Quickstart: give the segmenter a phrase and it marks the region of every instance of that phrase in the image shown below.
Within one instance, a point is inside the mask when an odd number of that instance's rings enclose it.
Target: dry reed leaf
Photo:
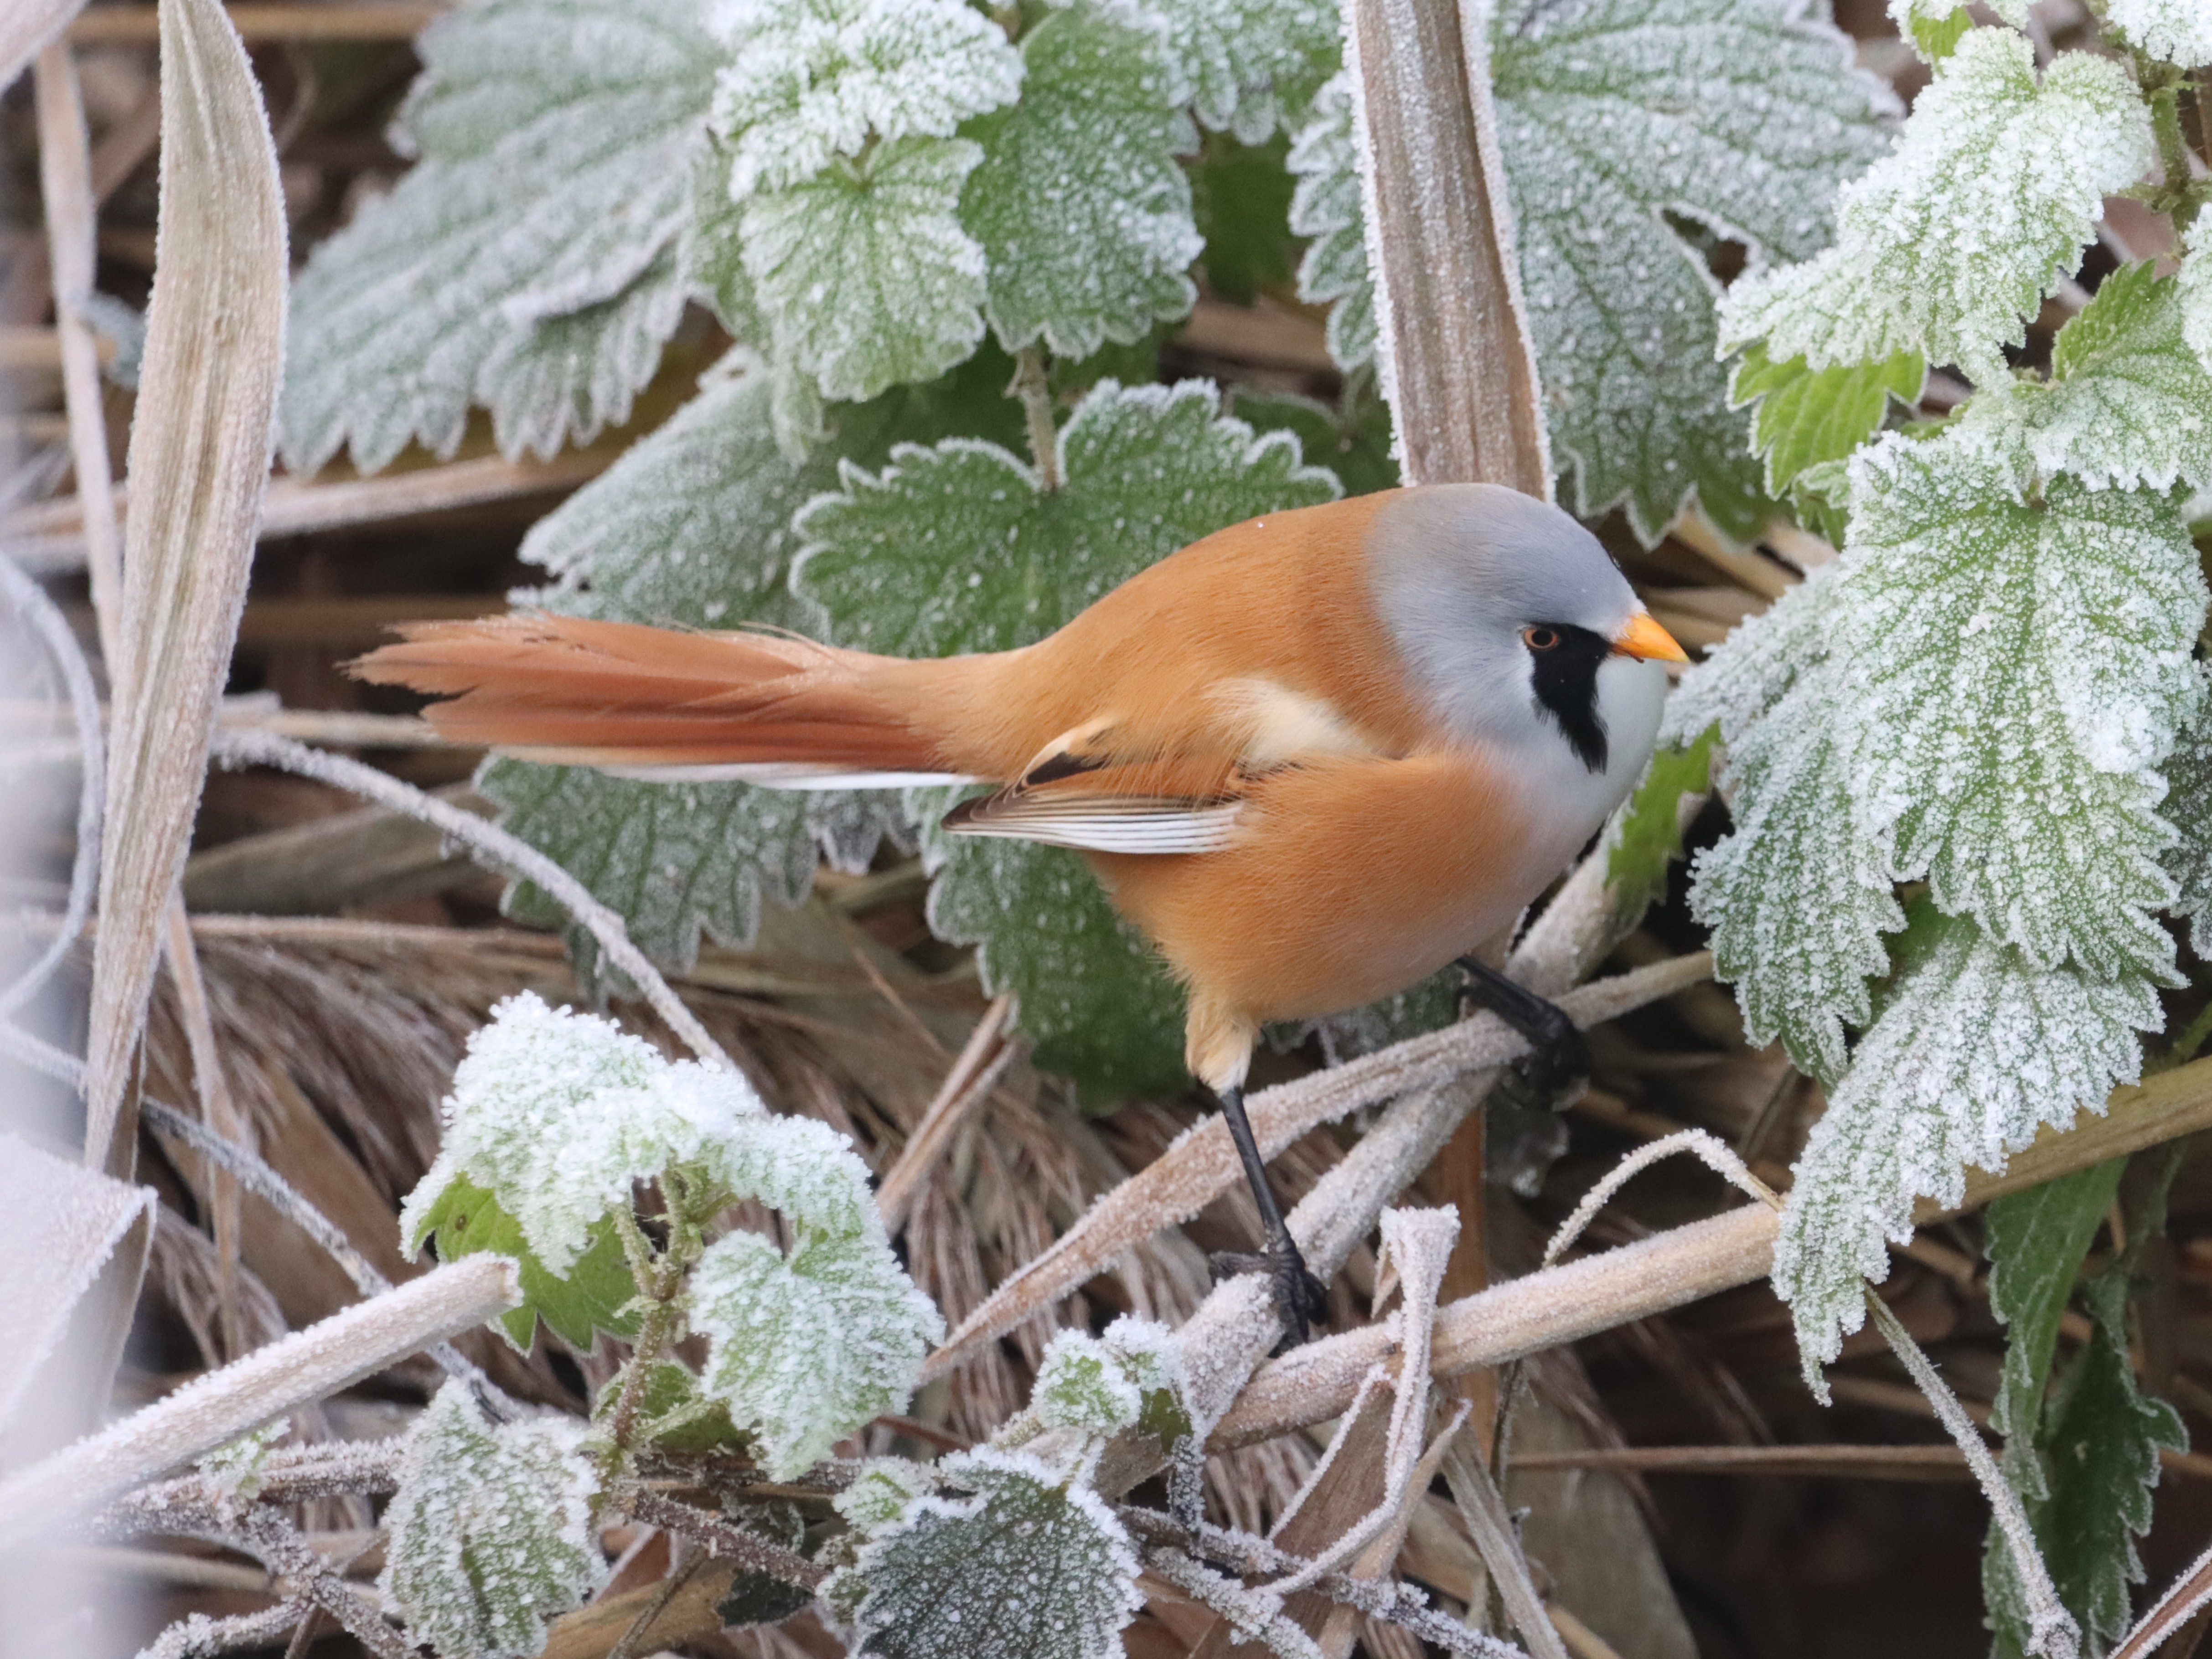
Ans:
[[[127,471],[138,510],[128,520],[121,659],[109,665],[117,692],[88,1060],[87,1161],[107,1163],[160,947],[162,921],[184,862],[204,776],[209,738],[244,599],[271,447],[283,356],[288,275],[286,222],[270,132],[245,48],[216,0],[161,0],[161,182],[155,274]]]
[[[57,40],[83,5],[83,0],[12,0],[0,10],[0,90],[5,90],[47,45]]]

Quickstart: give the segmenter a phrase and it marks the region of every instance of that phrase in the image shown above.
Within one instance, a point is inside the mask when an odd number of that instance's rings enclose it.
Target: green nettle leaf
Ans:
[[[521,556],[552,574],[556,586],[527,596],[531,602],[562,613],[707,628],[757,623],[812,631],[817,616],[787,591],[791,515],[811,496],[835,486],[839,456],[878,465],[895,441],[964,428],[1019,441],[1019,410],[1000,394],[1012,365],[988,347],[951,379],[835,410],[835,433],[820,450],[796,465],[783,455],[774,435],[770,377],[758,368],[711,374],[692,403],[531,530]],[[884,836],[903,842],[908,823],[895,792],[778,792],[739,783],[647,784],[592,771],[502,760],[486,768],[479,786],[503,807],[502,825],[554,857],[624,917],[634,939],[657,959],[686,965],[695,958],[702,928],[734,946],[752,939],[763,896],[789,905],[805,898],[821,856],[842,870],[864,870]],[[566,912],[531,886],[509,890],[510,913],[547,926],[565,926]]]
[[[1917,404],[1925,378],[1925,366],[1917,354],[1905,352],[1878,363],[1841,366],[1814,371],[1801,357],[1782,363],[1771,362],[1763,346],[1753,345],[1738,361],[1731,376],[1729,395],[1732,405],[1757,404],[1751,443],[1765,459],[1764,488],[1770,495],[1779,495],[1808,468],[1846,459],[1880,427],[1893,398],[1909,410]]]
[[[947,137],[963,120],[1012,101],[1022,89],[1022,64],[1004,33],[987,15],[955,0],[801,0],[786,5],[740,0],[713,8],[711,21],[727,52],[713,100],[713,125],[729,146],[729,194],[736,199],[801,184],[839,158],[858,159],[872,138],[888,145],[912,137]]]
[[[988,257],[989,281],[986,313],[1001,343],[1012,351],[1040,340],[1063,357],[1087,357],[1108,340],[1127,344],[1148,334],[1155,320],[1183,316],[1196,295],[1187,270],[1203,246],[1193,221],[1190,183],[1173,156],[1188,134],[1158,36],[1125,15],[1088,3],[1049,15],[1024,38],[1025,81],[1019,104],[972,123],[963,131],[983,148],[985,159],[968,183],[960,219]]]
[[[1230,412],[1260,432],[1287,431],[1297,437],[1307,463],[1334,471],[1348,496],[1396,487],[1402,482],[1392,451],[1393,435],[1388,406],[1375,391],[1371,374],[1348,384],[1340,408],[1291,393],[1260,393],[1240,388],[1231,394]]]
[[[938,1470],[946,1485],[972,1496],[924,1496],[908,1504],[904,1518],[860,1548],[858,1571],[866,1591],[857,1610],[858,1651],[881,1659],[990,1659],[1017,1653],[1027,1659],[1108,1659],[1121,1651],[1118,1633],[1139,1607],[1137,1556],[1121,1522],[1098,1495],[1026,1455],[981,1449],[942,1459]]]
[[[1958,425],[1962,434],[1998,456],[2021,454],[2045,474],[2069,472],[2094,488],[2171,489],[2178,482],[2195,489],[2212,485],[2212,374],[2184,338],[2185,299],[2178,280],[2160,277],[2147,261],[2108,276],[2090,303],[2062,329],[2055,340],[2050,382],[2007,382],[1972,400]]]
[[[1372,361],[1377,339],[1373,289],[1365,243],[1352,94],[1348,73],[1340,73],[1324,84],[1314,99],[1312,117],[1288,152],[1286,166],[1297,180],[1290,210],[1290,228],[1311,240],[1299,266],[1297,293],[1302,301],[1331,306],[1325,339],[1332,358],[1346,373]]]
[[[439,1189],[435,1200],[422,1209],[404,1243],[411,1253],[431,1241],[441,1262],[487,1251],[517,1260],[525,1301],[497,1319],[501,1330],[517,1352],[529,1352],[539,1318],[562,1339],[578,1349],[589,1349],[597,1330],[626,1337],[636,1330],[636,1316],[628,1310],[638,1291],[612,1221],[602,1219],[590,1229],[586,1245],[562,1274],[550,1272],[530,1247],[517,1220],[499,1206],[491,1191],[457,1175]]]
[[[1300,463],[1296,442],[1284,433],[1257,439],[1243,422],[1217,417],[1218,393],[1204,382],[1127,389],[1104,380],[1084,400],[1059,436],[1061,487],[1046,492],[1030,467],[996,445],[957,439],[932,449],[898,448],[880,476],[845,466],[842,490],[810,505],[796,521],[804,541],[794,586],[823,607],[838,642],[890,654],[922,657],[1014,648],[1044,636],[1146,565],[1211,532],[1264,513],[1322,501],[1338,494],[1333,476]],[[1040,1039],[1039,1064],[1066,1071],[1097,1094],[1141,1088],[1180,1077],[1178,995],[1148,948],[1115,918],[1086,871],[1065,850],[934,835],[924,848],[938,868],[930,902],[933,927],[950,940],[980,944],[986,984],[1018,994],[1023,1029]]]
[[[1882,851],[1849,832],[1855,796],[1847,738],[1835,729],[1846,671],[1827,646],[1841,585],[1841,568],[1831,563],[1733,633],[1720,653],[1686,678],[1668,705],[1661,741],[1684,745],[1717,725],[1725,761],[1716,781],[1731,799],[1735,830],[1693,860],[1692,913],[1710,927],[1719,975],[1733,983],[1753,1044],[1782,1040],[1800,1067],[1832,1085],[1845,1069],[1844,1024],[1863,1024],[1872,1012],[1865,981],[1889,969],[1883,936],[1905,925]]]
[[[283,423],[284,455],[295,471],[314,471],[347,443],[362,471],[380,469],[411,441],[449,456],[459,442],[471,404],[489,406],[502,452],[547,453],[628,417],[634,393],[652,377],[685,295],[672,252],[684,229],[691,156],[702,139],[717,53],[693,0],[487,0],[440,17],[417,40],[426,67],[399,116],[398,136],[422,156],[393,191],[317,248],[294,287]]]
[[[599,1480],[580,1450],[584,1428],[573,1419],[544,1417],[493,1425],[485,1419],[465,1382],[447,1382],[410,1431],[399,1462],[398,1489],[385,1513],[388,1559],[378,1586],[398,1607],[412,1642],[427,1645],[446,1659],[520,1659],[544,1650],[546,1620],[573,1608],[605,1581],[607,1571],[591,1517]]]
[[[957,210],[963,185],[984,155],[979,146],[963,139],[908,138],[879,146],[860,161],[839,161],[798,185],[750,197],[742,210],[739,230],[744,268],[779,355],[816,378],[825,398],[863,400],[897,383],[930,380],[967,358],[982,336],[986,270],[984,250],[961,228]]]
[[[2212,373],[2212,216],[2201,214],[2185,236],[2185,250],[2177,279],[2181,306],[2183,338],[2209,371]]]
[[[1985,1253],[1992,1266],[1988,1289],[1992,1313],[2008,1327],[2005,1357],[1990,1423],[2008,1439],[2007,1453],[2032,1445],[2039,1428],[2062,1318],[2088,1247],[2114,1201],[2127,1161],[2121,1158],[1995,1200],[1985,1212]],[[2043,1497],[2039,1473],[2024,1497]]]
[[[2212,957],[2212,668],[2198,665],[2201,704],[2165,767],[2171,793],[2160,806],[2178,831],[2177,841],[2166,854],[2165,866],[2179,892],[2173,908],[2189,920],[2192,947],[2200,957]]]
[[[1218,134],[1207,135],[1189,174],[1193,193],[1193,219],[1205,243],[1200,259],[1208,289],[1218,296],[1237,305],[1250,305],[1264,287],[1291,280],[1290,209],[1295,185],[1285,167],[1289,139],[1282,134],[1261,145],[1244,146]]]
[[[1617,914],[1638,916],[1666,894],[1668,867],[1683,854],[1680,809],[1684,797],[1705,793],[1709,787],[1712,751],[1718,740],[1717,727],[1710,726],[1688,744],[1657,750],[1630,801],[1607,860],[1607,873]]]
[[[904,1409],[928,1345],[943,1338],[945,1326],[935,1305],[906,1277],[870,1204],[865,1225],[835,1232],[800,1224],[789,1254],[758,1233],[732,1232],[708,1248],[692,1276],[692,1326],[709,1341],[709,1357],[700,1378],[703,1392],[726,1406],[732,1422],[757,1437],[769,1478],[782,1481],[803,1472],[827,1455],[834,1443],[882,1413]],[[865,1169],[855,1183],[866,1204]]]
[[[2193,0],[2109,0],[2104,15],[2109,26],[2123,33],[2129,43],[2157,58],[2186,69],[2212,65],[2212,15]]]
[[[1337,69],[1341,27],[1339,8],[1329,0],[1150,0],[1145,9],[1160,27],[1185,87],[1180,95],[1206,127],[1227,130],[1245,144],[1259,144],[1281,125],[1295,120],[1317,86]]]
[[[2157,770],[2200,701],[2191,656],[2208,599],[2196,552],[2169,501],[2147,492],[2090,491],[2064,477],[2051,482],[2039,502],[2019,495],[2009,474],[1945,438],[1920,444],[1893,435],[1863,453],[1856,467],[1846,590],[1832,644],[1850,671],[1843,719],[1851,727],[1862,831],[1890,841],[1897,879],[1927,878],[1945,912],[1973,915],[1994,937],[2047,965],[2070,958],[2102,978],[2133,970],[2166,980],[2172,975],[2172,943],[2149,912],[2175,897],[2158,859],[2174,837],[2156,810],[2166,787]]]
[[[1978,28],[1966,33],[1916,104],[1898,149],[1842,192],[1836,246],[1802,264],[1745,277],[1722,303],[1722,340],[1731,349],[1763,339],[1772,359],[1804,358],[1815,369],[1918,351],[1933,363],[1956,363],[1980,386],[1998,386],[2010,377],[2000,347],[2025,341],[2025,320],[2076,264],[2108,193],[2130,185],[2152,161],[2150,119],[2126,67],[2084,52],[2060,54],[2038,83],[2032,43],[2009,28]]]
[[[2146,1576],[2134,1541],[2150,1527],[2161,1449],[2185,1449],[2189,1440],[2180,1416],[2168,1403],[2142,1393],[2132,1370],[2125,1320],[2125,1276],[2108,1273],[2090,1282],[2085,1292],[2094,1327],[2089,1342],[2061,1372],[2038,1444],[2048,1484],[2047,1496],[2029,1506],[2039,1544],[2060,1597],[2081,1624],[2088,1655],[2107,1652],[2131,1624],[2130,1588]],[[1985,1555],[1985,1579],[2000,1656],[2024,1650],[2027,1625],[2008,1571],[1992,1568],[2000,1550]]]

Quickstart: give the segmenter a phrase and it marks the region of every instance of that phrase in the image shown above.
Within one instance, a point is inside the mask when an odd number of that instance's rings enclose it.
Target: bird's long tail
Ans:
[[[402,629],[404,637],[350,665],[358,678],[444,696],[425,712],[442,736],[536,761],[593,766],[627,775],[672,779],[737,778],[791,787],[839,787],[951,779],[966,775],[939,737],[922,728],[912,684],[917,670],[951,667],[868,655],[790,636],[752,633],[707,634],[532,613],[475,621],[417,623]]]

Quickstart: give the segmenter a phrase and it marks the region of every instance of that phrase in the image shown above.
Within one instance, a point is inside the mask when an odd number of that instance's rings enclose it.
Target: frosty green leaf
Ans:
[[[411,1256],[427,1241],[434,1241],[439,1261],[449,1262],[478,1252],[507,1255],[518,1262],[524,1300],[495,1322],[517,1352],[529,1352],[539,1319],[572,1346],[588,1350],[598,1330],[625,1337],[635,1330],[635,1316],[628,1310],[638,1291],[612,1220],[604,1218],[589,1229],[587,1244],[563,1273],[554,1273],[532,1252],[517,1220],[501,1207],[490,1191],[452,1171],[449,1159],[442,1157],[409,1201],[412,1224],[402,1243]]]
[[[1031,1395],[1031,1408],[1047,1429],[1068,1429],[1095,1436],[1110,1436],[1135,1423],[1142,1409],[1142,1391],[1103,1343],[1083,1330],[1067,1329],[1056,1334],[1045,1350]]]
[[[1104,380],[1088,395],[1059,435],[1061,488],[1044,492],[1030,468],[997,445],[956,439],[930,449],[900,447],[880,476],[845,466],[842,491],[814,501],[796,520],[804,541],[794,585],[823,607],[838,642],[890,654],[922,657],[1014,648],[1043,636],[1153,561],[1209,532],[1262,513],[1327,501],[1338,493],[1333,476],[1300,463],[1296,441],[1280,432],[1257,440],[1244,423],[1218,417],[1216,392],[1205,383],[1127,389]],[[1142,939],[1118,921],[1078,860],[1062,849],[934,836],[924,847],[938,872],[930,902],[931,924],[940,938],[980,944],[986,984],[1018,995],[1023,1029],[1042,1041],[1038,1063],[1068,1072],[1100,1093],[1141,1088],[1179,1078],[1179,997]]]
[[[1243,143],[1255,145],[1267,138],[1336,67],[1341,24],[1334,0],[1153,0],[1146,9],[1158,21],[1194,112],[1207,127],[1229,130]]]
[[[708,1340],[709,1355],[701,1377],[703,1392],[726,1404],[733,1424],[757,1435],[770,1480],[787,1480],[821,1461],[836,1442],[884,1413],[903,1410],[929,1343],[943,1339],[945,1324],[934,1304],[911,1283],[890,1250],[866,1193],[863,1170],[854,1195],[866,1210],[866,1224],[842,1233],[799,1224],[789,1255],[757,1233],[733,1232],[708,1248],[692,1277],[692,1325]]]
[[[1311,240],[1297,270],[1297,295],[1303,301],[1330,305],[1326,338],[1331,358],[1347,372],[1373,360],[1377,338],[1373,289],[1366,249],[1352,94],[1348,73],[1340,73],[1322,86],[1313,100],[1311,117],[1291,146],[1286,164],[1298,180],[1289,213],[1291,231]]]
[[[1844,718],[1852,729],[1861,833],[1889,840],[1898,879],[1928,878],[1943,910],[1974,915],[1996,938],[2047,965],[2071,958],[2100,978],[2134,969],[2163,979],[2173,972],[2171,939],[2147,912],[2173,899],[2158,859],[2173,837],[2156,810],[2166,787],[2156,769],[2198,702],[2191,656],[2208,599],[2195,550],[2169,501],[2151,494],[2087,490],[2065,477],[2051,481],[2039,502],[2021,497],[2008,471],[1946,439],[1921,444],[1893,435],[1856,459],[1844,605],[1831,644],[1850,673]]]
[[[936,1469],[897,1456],[866,1459],[854,1473],[850,1482],[831,1502],[837,1513],[860,1533],[872,1535],[901,1519],[910,1500],[937,1489],[940,1482]]]
[[[2164,767],[2171,792],[2161,805],[2163,813],[2176,828],[2178,837],[2165,856],[2165,866],[2179,892],[2173,908],[2189,920],[2192,947],[2200,957],[2212,956],[2212,671],[2199,665],[2201,705]]]
[[[858,1609],[859,1650],[882,1659],[988,1659],[1011,1653],[1030,1659],[1107,1659],[1121,1652],[1118,1634],[1139,1606],[1137,1557],[1123,1528],[1098,1495],[1024,1455],[981,1449],[946,1457],[939,1467],[946,1485],[972,1496],[927,1496],[914,1501],[904,1520],[862,1547],[858,1570],[867,1589]]]
[[[447,1659],[515,1659],[543,1650],[545,1620],[568,1610],[604,1582],[606,1570],[591,1519],[598,1478],[580,1451],[583,1426],[568,1419],[540,1418],[494,1425],[484,1419],[466,1384],[456,1379],[445,1384],[411,1430],[399,1461],[398,1489],[385,1513],[388,1559],[378,1587],[398,1605],[411,1638]]]
[[[798,185],[823,171],[835,158],[860,158],[872,137],[886,145],[910,137],[947,137],[965,119],[1012,101],[1022,89],[1022,63],[1001,30],[986,15],[955,0],[714,0],[708,21],[730,54],[716,81],[711,119],[729,148],[729,193],[736,199]]]
[[[1902,35],[1912,41],[1924,60],[1939,64],[1955,47],[1960,39],[1974,25],[1967,7],[1953,0],[1890,0],[1888,12]],[[2027,27],[2028,9],[2027,0],[1994,0],[1990,9],[2002,21],[2019,30]]]
[[[2179,482],[2197,489],[2212,483],[2212,375],[2184,339],[2185,299],[2180,285],[2147,262],[2122,268],[2107,277],[2091,302],[2061,330],[2054,342],[2051,381],[2010,384],[1973,399],[1959,424],[1961,434],[1997,455],[2021,452],[2044,473],[2069,472],[2095,488],[2170,489]]]
[[[1679,810],[1684,797],[1705,793],[1709,787],[1711,755],[1718,733],[1711,726],[1686,745],[1658,749],[1632,797],[1608,856],[1607,878],[1616,914],[1639,918],[1649,906],[1664,896],[1669,866],[1683,854]]]
[[[908,138],[877,147],[861,161],[838,161],[809,179],[748,199],[739,221],[744,265],[778,353],[816,378],[825,398],[866,399],[900,382],[931,380],[968,356],[982,334],[987,270],[983,251],[961,228],[957,211],[963,183],[983,157],[981,148],[963,139]]]
[[[2184,256],[2177,278],[2182,315],[2183,340],[2196,354],[2209,373],[2212,373],[2212,215],[2201,214],[2185,235]]]
[[[283,425],[285,457],[295,471],[313,471],[348,442],[362,471],[382,468],[410,441],[450,456],[474,403],[489,406],[502,452],[544,453],[627,418],[635,392],[650,379],[682,307],[683,289],[671,252],[683,230],[690,156],[701,138],[716,54],[690,0],[488,0],[438,18],[418,40],[426,67],[401,113],[398,134],[422,158],[392,191],[319,246],[295,283]]]
[[[2108,193],[2130,184],[2151,162],[2150,122],[2129,71],[2114,61],[2080,52],[2061,54],[2038,83],[2032,44],[2008,28],[1968,32],[1917,102],[1897,149],[1842,191],[1836,246],[1802,264],[1745,277],[1722,303],[1722,341],[1731,349],[1764,339],[1771,359],[1804,358],[1815,369],[1918,351],[1931,363],[1957,363],[1980,386],[1997,386],[2009,376],[2000,347],[2025,340],[2025,320],[2075,266]]]
[[[2159,1028],[2161,1012],[2150,980],[2129,970],[2106,981],[2072,966],[2041,967],[1968,921],[1926,912],[1879,1017],[1860,1041],[1800,1159],[1776,1249],[1773,1285],[1790,1304],[1809,1383],[1824,1393],[1818,1372],[1865,1319],[1863,1281],[1887,1276],[1887,1242],[1911,1237],[1914,1200],[1924,1196],[1950,1208],[1961,1203],[1967,1164],[1995,1172],[2044,1125],[2067,1126],[2080,1111],[2101,1111],[2111,1089],[2139,1075],[2138,1030]]]
[[[2007,1437],[2008,1463],[2014,1442],[2031,1446],[2041,1419],[2044,1398],[2062,1320],[2087,1249],[2113,1203],[2126,1160],[2115,1159],[1996,1200],[1987,1209],[1984,1249],[1991,1266],[1989,1291],[1991,1310],[2008,1327],[2005,1354],[1990,1425]],[[2023,1496],[2042,1497],[2039,1486]]]
[[[1845,1067],[1844,1023],[1863,1024],[1871,1012],[1865,981],[1888,969],[1883,936],[1904,925],[1881,851],[1848,832],[1855,802],[1847,741],[1834,727],[1844,696],[1844,666],[1828,654],[1842,573],[1831,564],[1737,629],[1712,659],[1692,671],[1668,706],[1661,740],[1680,744],[1717,726],[1726,762],[1716,781],[1733,802],[1734,831],[1693,860],[1692,913],[1711,927],[1718,975],[1733,983],[1753,1044],[1783,1040],[1799,1066],[1832,1084]]]
[[[1109,340],[1127,344],[1147,335],[1154,322],[1188,313],[1196,293],[1186,270],[1203,246],[1192,220],[1191,185],[1173,156],[1184,129],[1156,35],[1126,15],[1085,3],[1051,15],[1028,33],[1021,47],[1027,76],[1019,104],[971,125],[966,133],[984,148],[985,160],[968,183],[960,218],[988,257],[989,280],[986,313],[1001,343],[1012,351],[1042,340],[1059,356],[1085,358]]]
[[[1892,398],[1910,409],[1918,402],[1926,373],[1919,356],[1909,351],[1876,363],[1845,365],[1814,371],[1801,358],[1774,363],[1762,346],[1753,345],[1736,362],[1729,382],[1731,404],[1756,404],[1752,447],[1765,459],[1764,487],[1770,495],[1781,495],[1807,468],[1845,459],[1881,427]]]
[[[2103,15],[2110,27],[2119,31],[2131,45],[2156,58],[2185,69],[2212,65],[2212,14],[2197,0],[2109,0]]]

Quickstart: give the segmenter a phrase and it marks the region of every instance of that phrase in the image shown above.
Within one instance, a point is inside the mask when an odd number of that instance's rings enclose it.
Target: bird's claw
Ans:
[[[1504,1103],[1533,1111],[1564,1112],[1589,1087],[1591,1063],[1587,1041],[1579,1030],[1562,1021],[1559,1030],[1533,1043],[1529,1053],[1508,1064],[1495,1087]],[[1463,1020],[1486,1006],[1468,988],[1461,990],[1458,1016]]]
[[[1214,1252],[1207,1260],[1216,1283],[1246,1273],[1259,1273],[1267,1275],[1274,1302],[1285,1328],[1285,1347],[1302,1346],[1310,1340],[1312,1323],[1325,1322],[1328,1305],[1326,1287],[1308,1270],[1294,1242],[1285,1234],[1259,1252]]]

